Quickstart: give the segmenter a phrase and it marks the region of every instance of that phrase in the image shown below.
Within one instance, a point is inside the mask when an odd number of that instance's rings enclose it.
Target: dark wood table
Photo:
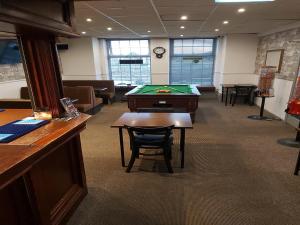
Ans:
[[[229,89],[232,89],[236,87],[237,86],[242,87],[246,87],[254,89],[258,87],[257,86],[253,84],[221,84],[222,89],[222,93],[221,100],[223,103],[224,99],[224,92],[225,94],[225,106],[227,106],[228,100],[228,95]]]
[[[185,141],[185,129],[192,129],[193,127],[190,115],[189,113],[142,113],[126,112],[117,120],[110,126],[113,128],[119,128],[120,151],[121,155],[121,162],[123,167],[125,167],[124,147],[123,136],[123,131],[122,131],[125,127],[125,125],[135,127],[158,127],[174,125],[174,129],[180,129],[180,141],[181,163],[181,168],[184,168],[184,163]]]

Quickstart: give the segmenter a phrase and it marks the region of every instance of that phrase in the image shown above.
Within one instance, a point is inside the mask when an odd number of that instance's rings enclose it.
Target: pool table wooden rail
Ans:
[[[198,108],[198,102],[200,93],[196,87],[191,85],[192,93],[155,93],[157,94],[149,93],[136,93],[144,86],[138,86],[124,95],[128,96],[127,97],[128,103],[128,107],[131,112],[136,112],[140,108],[164,107],[172,108],[177,109],[183,109],[184,112],[190,113],[192,121],[195,122],[195,113]],[[163,87],[165,85],[162,85],[162,89]]]

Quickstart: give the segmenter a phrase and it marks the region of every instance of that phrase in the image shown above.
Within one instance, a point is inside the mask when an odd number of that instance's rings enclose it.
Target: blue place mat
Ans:
[[[12,141],[36,129],[50,122],[51,121],[45,120],[38,120],[38,122],[27,120],[17,120],[2,126],[0,126],[0,143],[7,143]]]

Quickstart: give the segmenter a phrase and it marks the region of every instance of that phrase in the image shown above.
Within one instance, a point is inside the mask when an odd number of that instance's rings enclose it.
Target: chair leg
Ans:
[[[230,105],[232,102],[233,95],[231,93],[230,98]]]
[[[232,106],[234,106],[236,102],[237,95],[234,95],[233,97]]]
[[[294,175],[298,175],[300,168],[300,150],[298,156],[297,161],[294,172]]]
[[[169,173],[173,173],[173,171],[170,160],[170,154],[171,148],[167,149],[169,148],[164,148],[164,157],[167,168]]]
[[[127,173],[129,173],[132,168],[136,158],[137,157],[136,150],[132,150],[131,158],[129,162],[128,166],[126,170]]]

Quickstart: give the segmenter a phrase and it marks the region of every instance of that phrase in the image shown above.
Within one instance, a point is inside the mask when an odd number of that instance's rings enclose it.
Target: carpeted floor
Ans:
[[[120,160],[118,136],[118,130],[110,128],[111,123],[127,110],[127,103],[116,103],[106,106],[89,121],[87,129],[82,134],[82,140],[87,180],[89,193],[69,221],[68,225],[238,225],[300,225],[300,177],[292,175],[298,153],[296,149],[281,146],[276,143],[277,139],[285,137],[295,137],[295,130],[281,121],[255,121],[247,119],[248,115],[259,113],[259,108],[245,105],[225,106],[217,101],[216,96],[203,94],[200,100],[194,130],[188,130],[186,136],[186,169],[179,168],[178,145],[179,135],[176,131],[173,166],[175,173],[170,175],[166,171],[164,163],[160,158],[148,159],[144,158],[137,160],[131,173],[124,173],[125,169],[121,167]],[[128,140],[126,140],[126,159],[129,160]]]

